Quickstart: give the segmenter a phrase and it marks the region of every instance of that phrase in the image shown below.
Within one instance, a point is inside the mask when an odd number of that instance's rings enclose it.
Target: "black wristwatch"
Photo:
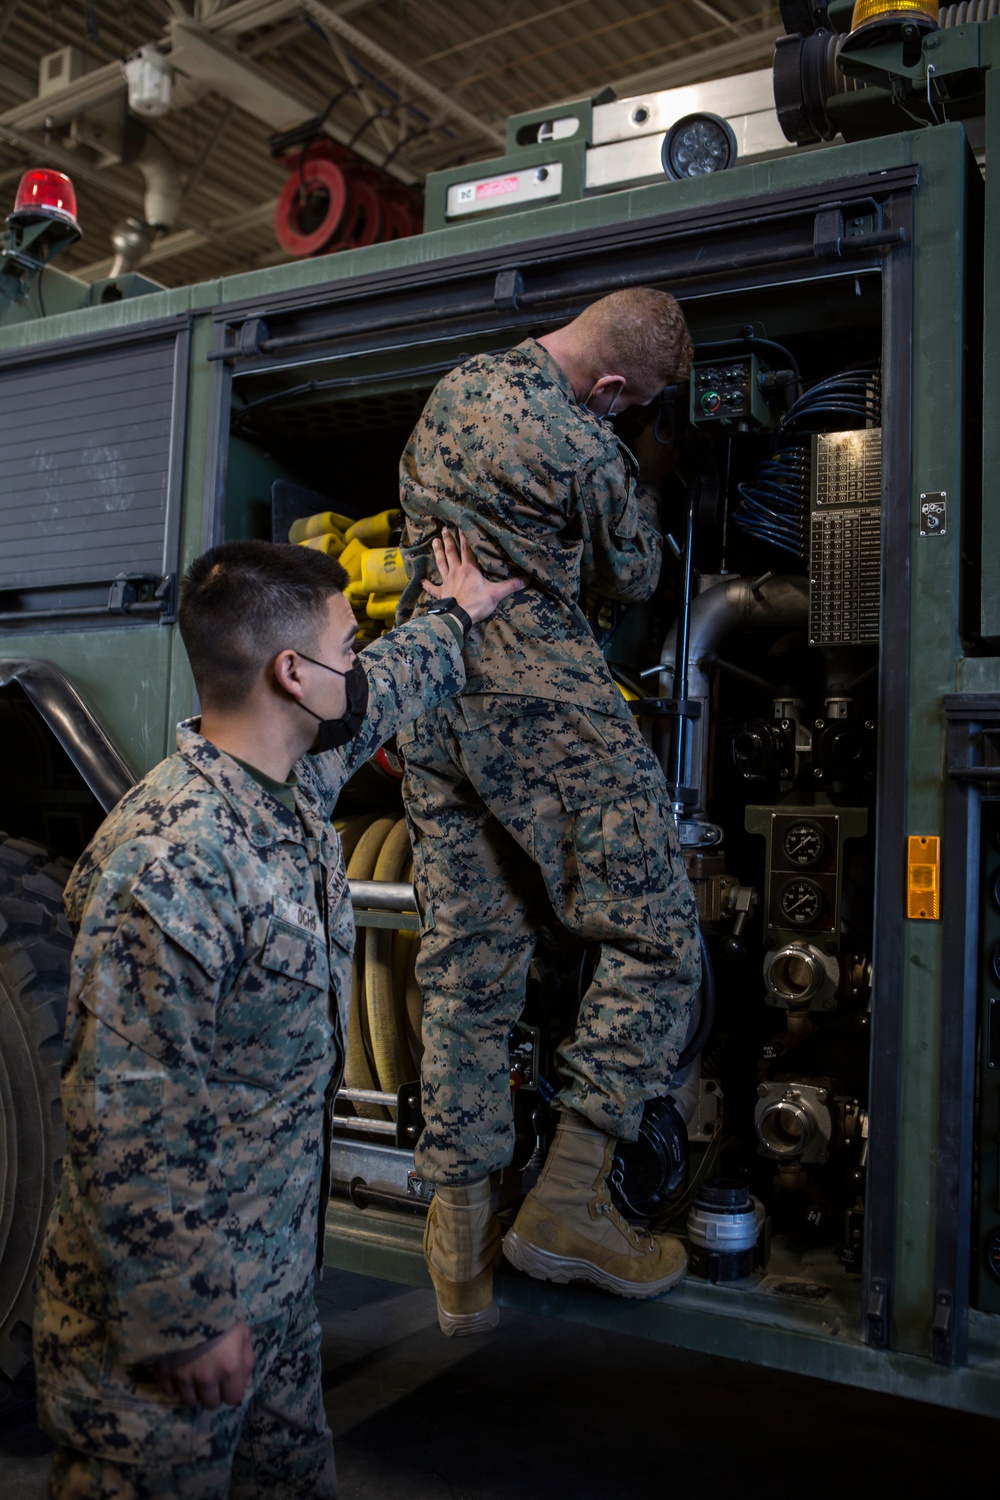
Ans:
[[[430,615],[449,614],[453,616],[462,627],[463,635],[467,634],[473,623],[467,611],[457,603],[454,597],[439,599],[426,613]]]

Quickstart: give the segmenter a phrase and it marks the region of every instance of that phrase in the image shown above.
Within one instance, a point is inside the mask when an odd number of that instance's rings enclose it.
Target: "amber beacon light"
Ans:
[[[940,839],[936,836],[910,836],[908,840],[907,859],[907,915],[909,919],[924,920],[937,920],[940,915]]]
[[[851,25],[851,32],[877,20],[920,18],[918,24],[922,23],[930,29],[938,29],[939,6],[932,0],[856,0]]]
[[[939,8],[935,0],[856,0],[849,35],[842,40],[839,51],[848,53],[867,47],[909,36],[917,40],[918,34],[938,30]]]

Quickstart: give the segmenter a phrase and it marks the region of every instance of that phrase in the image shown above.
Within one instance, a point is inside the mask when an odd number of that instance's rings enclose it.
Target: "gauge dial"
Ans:
[[[821,859],[827,848],[827,839],[825,833],[817,824],[807,821],[799,821],[786,828],[782,838],[782,849],[785,857],[789,863],[804,868],[812,867]]]
[[[823,891],[814,881],[803,879],[789,881],[781,890],[779,897],[780,910],[785,919],[796,926],[809,926],[816,922],[822,913],[824,902]]]

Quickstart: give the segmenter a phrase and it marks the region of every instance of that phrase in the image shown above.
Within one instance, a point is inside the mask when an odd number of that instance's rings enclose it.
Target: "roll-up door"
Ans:
[[[176,561],[187,341],[187,327],[168,334],[19,361],[0,372],[0,621],[9,626],[20,619],[72,615],[129,619],[169,618]]]

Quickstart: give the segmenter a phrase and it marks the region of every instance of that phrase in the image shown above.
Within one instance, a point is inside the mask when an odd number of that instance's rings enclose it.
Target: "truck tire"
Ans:
[[[65,1138],[59,1092],[62,1044],[72,941],[61,898],[70,867],[37,844],[0,835],[0,1407],[11,1395],[12,1383],[30,1371],[31,1353],[32,1282],[43,1233],[58,1184]]]

